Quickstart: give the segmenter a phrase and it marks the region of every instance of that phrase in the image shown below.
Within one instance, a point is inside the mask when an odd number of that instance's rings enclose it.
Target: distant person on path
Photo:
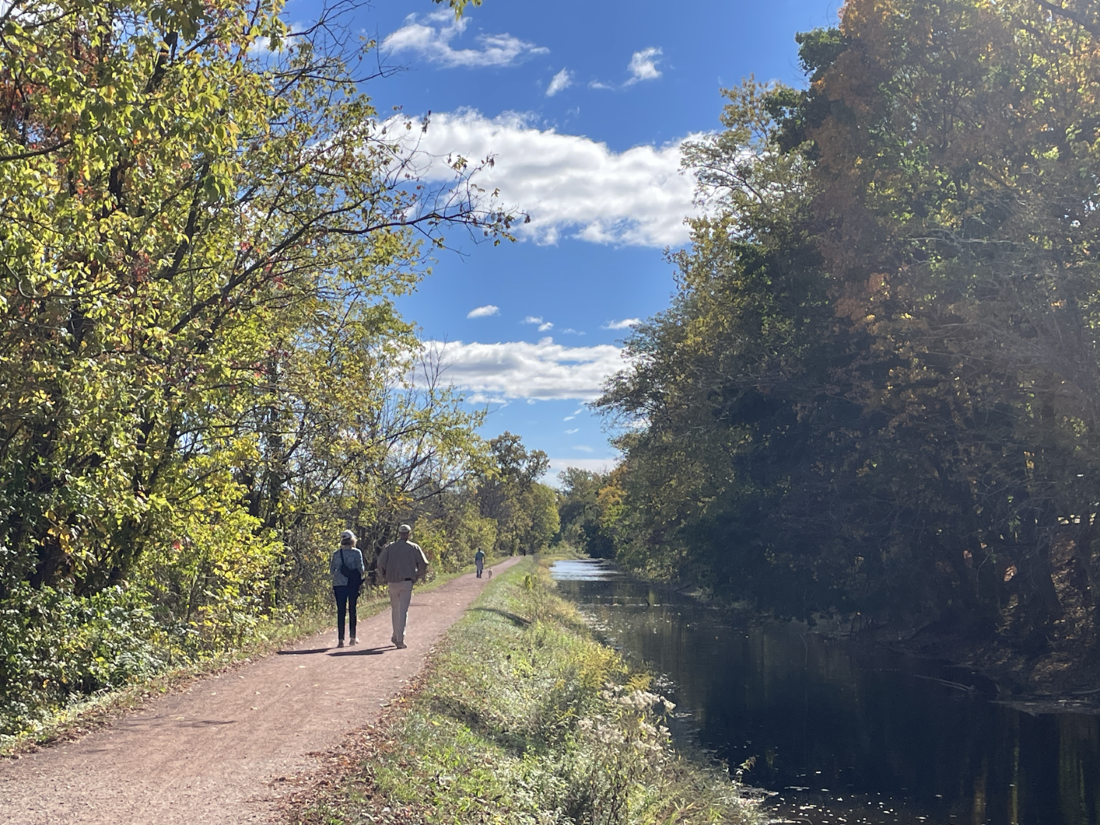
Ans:
[[[344,647],[345,641],[344,627],[346,613],[348,621],[349,640],[351,645],[356,645],[358,641],[356,633],[357,619],[357,602],[365,569],[362,553],[356,546],[357,538],[352,531],[346,530],[342,533],[340,547],[331,554],[330,561],[330,571],[337,608],[338,647]]]
[[[481,578],[483,573],[485,556],[484,552],[479,548],[475,553],[474,559],[476,570],[476,577]]]
[[[411,527],[403,523],[398,530],[399,536],[398,540],[387,545],[378,557],[377,568],[380,577],[387,583],[390,600],[393,632],[391,641],[399,650],[407,647],[404,641],[407,618],[414,583],[427,573],[428,562],[420,546],[410,541]]]

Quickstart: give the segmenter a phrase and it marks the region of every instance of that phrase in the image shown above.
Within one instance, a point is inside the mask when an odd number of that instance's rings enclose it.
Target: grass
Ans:
[[[439,648],[427,673],[377,725],[357,732],[310,791],[298,794],[286,815],[296,825],[365,825],[369,823],[427,823],[639,825],[650,823],[727,823],[751,825],[765,821],[758,809],[758,798],[718,767],[691,761],[675,753],[662,720],[670,705],[650,690],[650,676],[631,669],[616,652],[596,641],[572,606],[556,596],[545,568],[528,559],[497,577]]]

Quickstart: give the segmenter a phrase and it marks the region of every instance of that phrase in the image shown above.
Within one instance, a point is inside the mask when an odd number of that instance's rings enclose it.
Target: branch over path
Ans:
[[[286,779],[319,766],[318,755],[337,746],[345,733],[369,721],[419,672],[430,649],[464,612],[486,582],[469,573],[431,591],[413,593],[405,651],[392,647],[389,609],[359,622],[359,646],[336,649],[331,630],[293,648],[215,677],[196,682],[184,692],[159,698],[134,714],[84,738],[0,763],[0,821],[25,825],[148,825],[196,825],[270,822]],[[498,572],[519,560],[513,558],[495,566]]]

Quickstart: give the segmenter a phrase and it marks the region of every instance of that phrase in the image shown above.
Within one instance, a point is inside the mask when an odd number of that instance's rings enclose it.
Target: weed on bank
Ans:
[[[497,578],[448,636],[420,687],[406,699],[404,712],[394,712],[366,736],[370,743],[356,752],[359,761],[338,786],[289,818],[300,825],[360,825],[368,823],[499,823],[503,825],[575,823],[602,825],[657,823],[727,823],[751,825],[763,822],[758,797],[715,766],[691,762],[674,752],[663,720],[672,705],[650,690],[650,677],[632,670],[616,652],[596,641],[572,606],[555,595],[547,570],[528,560]]]

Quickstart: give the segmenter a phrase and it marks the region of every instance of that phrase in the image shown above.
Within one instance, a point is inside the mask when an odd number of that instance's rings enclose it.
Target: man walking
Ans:
[[[398,530],[399,536],[398,540],[387,545],[380,554],[377,563],[377,572],[387,584],[390,599],[393,634],[390,641],[399,649],[407,648],[404,640],[407,617],[414,583],[427,573],[428,562],[420,546],[410,541],[411,527],[403,523]]]

